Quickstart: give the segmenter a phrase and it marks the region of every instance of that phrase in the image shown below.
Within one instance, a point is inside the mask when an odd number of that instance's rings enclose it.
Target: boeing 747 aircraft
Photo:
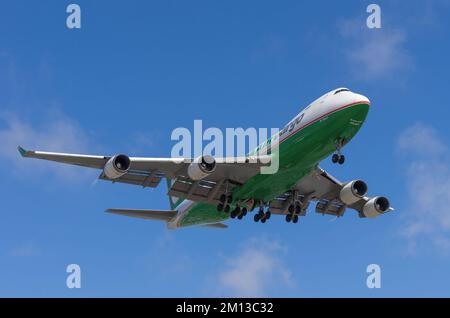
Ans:
[[[107,209],[108,212],[134,217],[165,221],[168,228],[172,229],[196,225],[223,228],[228,227],[222,222],[231,218],[241,219],[254,209],[259,209],[254,215],[254,221],[264,223],[273,215],[284,215],[287,222],[297,223],[300,216],[304,216],[311,202],[315,202],[315,212],[341,217],[347,208],[354,209],[361,218],[374,218],[392,210],[388,199],[382,196],[366,197],[368,188],[365,182],[360,179],[342,183],[318,166],[319,162],[332,154],[332,163],[344,164],[345,158],[341,150],[356,134],[365,120],[370,107],[370,102],[368,98],[343,87],[327,93],[313,102],[296,116],[278,133],[266,141],[242,160],[230,162],[224,158],[213,158],[209,156],[201,156],[197,158],[148,158],[132,157],[122,154],[111,156],[97,156],[25,150],[18,146],[20,154],[24,157],[43,159],[102,170],[99,179],[148,187],[157,187],[162,179],[166,179],[170,204],[170,210]],[[268,165],[275,155],[279,157],[279,168],[275,174],[261,174],[261,168]],[[266,150],[265,161],[257,156],[262,150]],[[270,152],[273,144],[278,144],[277,152]]]

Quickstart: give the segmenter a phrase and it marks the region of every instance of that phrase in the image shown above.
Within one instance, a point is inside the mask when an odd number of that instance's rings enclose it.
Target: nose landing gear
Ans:
[[[341,154],[341,150],[344,143],[344,139],[342,137],[335,142],[336,153],[333,154],[331,160],[332,158],[332,163],[338,163],[342,165],[345,161],[345,156]]]
[[[345,161],[345,156],[341,154],[336,153],[334,154],[333,154],[332,158],[332,162],[335,163],[343,164]]]

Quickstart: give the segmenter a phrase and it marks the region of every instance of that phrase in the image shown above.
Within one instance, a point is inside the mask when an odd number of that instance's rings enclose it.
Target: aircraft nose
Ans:
[[[361,94],[355,93],[353,93],[354,95],[355,102],[361,102],[366,103],[370,105],[371,103],[368,97],[365,96]]]

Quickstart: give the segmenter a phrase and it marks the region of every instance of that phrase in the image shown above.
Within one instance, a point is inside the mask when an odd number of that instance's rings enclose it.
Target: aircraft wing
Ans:
[[[270,165],[270,156],[266,156],[243,158],[214,158],[216,163],[214,171],[200,180],[196,181],[191,179],[188,174],[188,168],[195,159],[191,158],[164,158],[126,157],[129,161],[129,168],[126,172],[115,178],[108,177],[105,173],[105,166],[114,156],[74,154],[26,150],[21,147],[17,147],[22,157],[40,159],[53,161],[61,163],[86,167],[102,170],[99,179],[115,182],[130,184],[146,187],[157,187],[163,177],[174,180],[168,194],[174,196],[200,202],[215,204],[219,202],[218,198],[226,189],[230,190],[234,187],[242,184],[255,175],[259,173],[262,166]]]
[[[344,203],[341,198],[341,192],[348,182],[341,182],[321,168],[316,167],[306,176],[297,183],[294,188],[295,192],[290,191],[281,195],[277,198],[271,201],[270,207],[270,211],[277,214],[287,214],[289,205],[292,201],[293,194],[296,200],[302,201],[302,210],[300,215],[305,215],[307,208],[312,201],[316,203],[315,209],[317,213],[333,215],[338,217],[342,216],[347,207],[357,211],[360,217],[367,217],[364,213],[364,206],[373,198],[363,195],[350,204]],[[392,207],[389,206],[385,212],[394,211]],[[375,217],[375,214],[368,217]]]

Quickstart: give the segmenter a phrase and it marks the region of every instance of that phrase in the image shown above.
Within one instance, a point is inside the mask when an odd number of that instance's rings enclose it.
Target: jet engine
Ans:
[[[201,156],[195,159],[194,160],[188,167],[187,173],[190,178],[195,181],[200,180],[206,177],[212,173],[216,168],[216,162],[214,158],[208,155],[204,155],[206,156]]]
[[[105,165],[103,170],[105,175],[108,179],[116,179],[124,175],[129,170],[130,166],[130,159],[128,156],[121,154],[117,155],[116,155],[109,159]]]
[[[390,204],[388,199],[384,197],[380,196],[377,197],[371,198],[363,207],[363,213],[365,217],[370,218],[376,217],[390,210]]]
[[[349,182],[341,189],[340,194],[340,199],[344,204],[349,205],[350,205],[356,202],[362,198],[367,192],[368,188],[365,182],[361,180],[355,180]]]

